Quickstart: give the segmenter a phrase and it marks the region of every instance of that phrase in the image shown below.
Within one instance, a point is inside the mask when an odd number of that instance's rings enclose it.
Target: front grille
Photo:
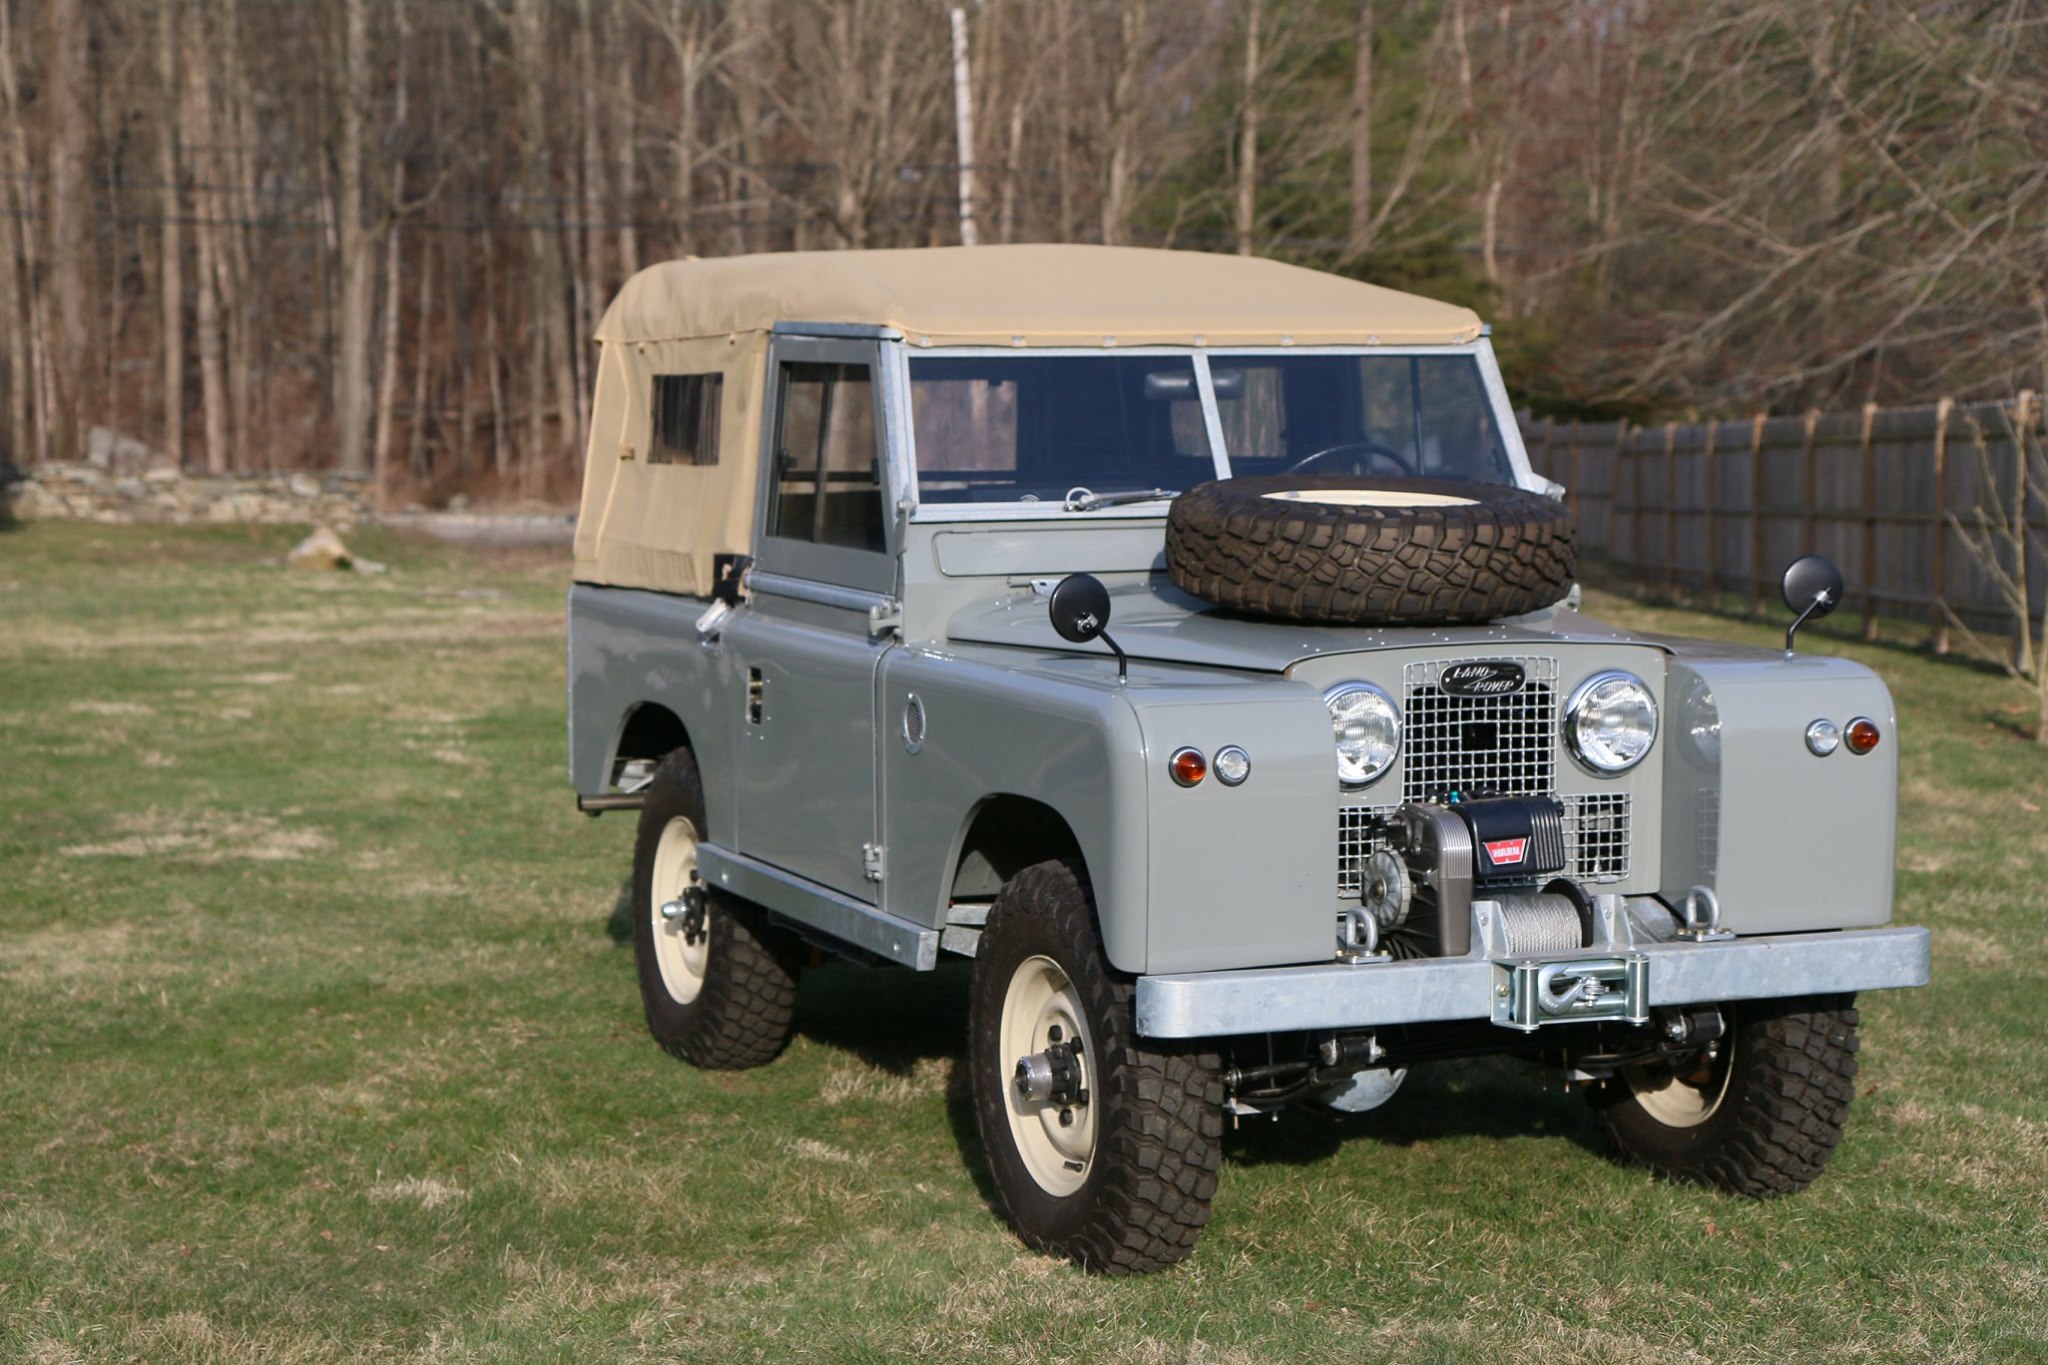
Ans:
[[[1555,795],[1556,752],[1560,737],[1557,688],[1558,666],[1555,658],[1515,657],[1526,677],[1524,688],[1508,696],[1465,697],[1445,693],[1438,684],[1448,660],[1409,664],[1405,671],[1403,800],[1440,801],[1451,791],[1472,798],[1488,795]],[[1631,848],[1630,796],[1625,793],[1559,796],[1564,808],[1563,830],[1568,874],[1582,883],[1614,883],[1629,877]],[[1337,873],[1339,895],[1353,897],[1360,895],[1363,864],[1380,848],[1395,806],[1347,807],[1338,810]]]
[[[1404,798],[1411,801],[1440,800],[1453,791],[1467,796],[1548,794],[1554,791],[1554,763],[1559,731],[1556,700],[1557,662],[1554,658],[1513,658],[1524,669],[1526,682],[1518,692],[1499,696],[1452,696],[1437,685],[1446,661],[1411,663],[1405,669],[1404,745],[1405,755]]]
[[[1394,814],[1394,807],[1359,807],[1339,809],[1338,852],[1338,890],[1340,895],[1355,897],[1361,893],[1363,865],[1382,846],[1384,825]]]
[[[1566,796],[1564,826],[1568,863],[1575,878],[1583,882],[1612,882],[1626,879],[1630,864],[1630,799],[1626,793]]]

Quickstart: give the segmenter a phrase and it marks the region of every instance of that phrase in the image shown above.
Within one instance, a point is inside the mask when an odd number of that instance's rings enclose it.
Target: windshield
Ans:
[[[925,503],[1060,501],[1077,486],[1102,494],[1153,488],[1179,490],[1218,476],[1191,358],[1166,355],[911,357],[909,362],[920,498]],[[1467,355],[1218,353],[1209,356],[1227,470],[1235,476],[1289,473],[1441,478],[1513,483],[1514,475],[1475,356]]]

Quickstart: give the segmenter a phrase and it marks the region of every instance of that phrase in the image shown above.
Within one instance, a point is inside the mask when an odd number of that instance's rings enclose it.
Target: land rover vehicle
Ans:
[[[1262,260],[1073,245],[690,259],[633,278],[607,312],[570,600],[570,777],[584,811],[638,810],[632,901],[639,982],[654,1038],[699,1067],[742,1068],[773,1060],[789,1037],[799,968],[814,949],[929,971],[948,953],[973,958],[966,1068],[1001,1205],[1026,1242],[1107,1272],[1155,1270],[1188,1254],[1209,1214],[1226,1122],[1305,1101],[1357,1112],[1389,1100],[1411,1065],[1480,1053],[1523,1053],[1584,1084],[1621,1153],[1667,1173],[1751,1195],[1796,1191],[1816,1177],[1840,1137],[1854,1086],[1858,992],[1925,982],[1927,931],[1890,924],[1897,744],[1890,695],[1871,671],[1833,657],[1634,637],[1575,611],[1571,518],[1527,461],[1481,321],[1468,310]],[[1810,615],[1841,599],[1840,575],[1809,559],[1787,574],[1788,601]]]

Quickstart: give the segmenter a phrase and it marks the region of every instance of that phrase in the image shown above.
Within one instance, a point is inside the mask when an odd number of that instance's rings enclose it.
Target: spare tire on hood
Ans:
[[[1169,509],[1164,550],[1169,576],[1181,590],[1234,611],[1301,622],[1374,625],[1476,623],[1527,613],[1555,603],[1567,594],[1576,576],[1576,531],[1571,513],[1557,500],[1503,485],[1450,480],[1284,475],[1207,482],[1182,493]]]

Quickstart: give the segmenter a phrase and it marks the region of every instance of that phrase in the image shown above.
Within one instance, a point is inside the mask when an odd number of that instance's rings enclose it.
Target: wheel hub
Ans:
[[[1089,1103],[1088,1091],[1083,1083],[1081,1046],[1077,1043],[1059,1040],[1063,1031],[1058,1024],[1047,1029],[1052,1040],[1045,1050],[1019,1059],[1016,1064],[1013,1084],[1020,1098],[1027,1102],[1048,1103],[1064,1106]]]
[[[1016,1150],[1032,1179],[1047,1193],[1060,1197],[1076,1194],[1087,1181],[1095,1153],[1098,1125],[1091,1092],[1092,1045],[1079,993],[1063,968],[1047,956],[1032,956],[1018,966],[1008,985],[1002,1007],[997,1057],[1016,1058],[1006,1096],[1010,1133]]]

